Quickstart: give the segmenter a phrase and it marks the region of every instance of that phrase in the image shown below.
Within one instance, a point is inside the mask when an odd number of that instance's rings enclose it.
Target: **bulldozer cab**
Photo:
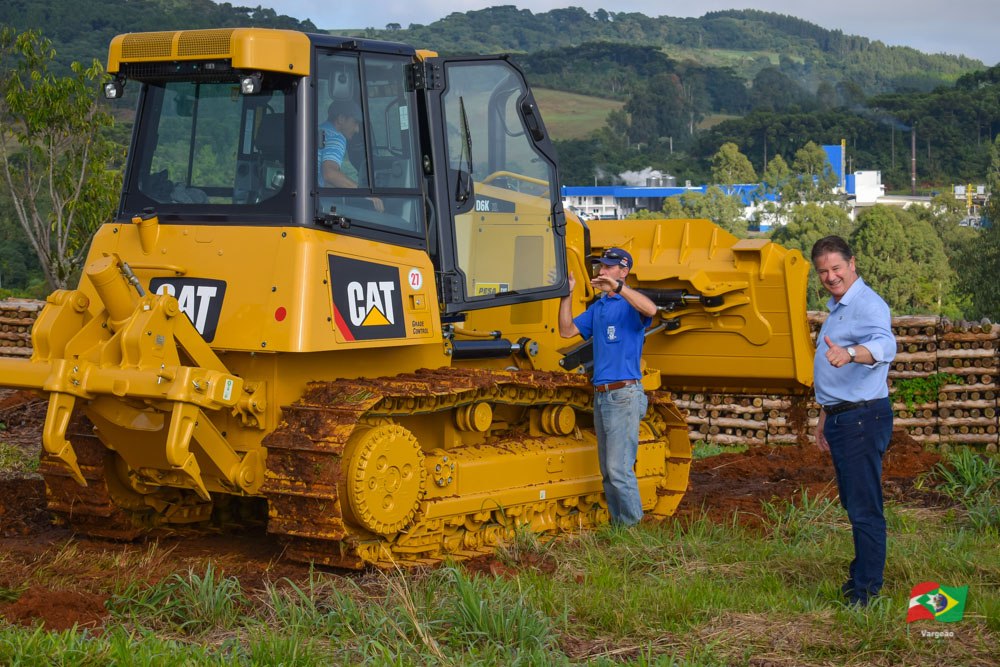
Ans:
[[[564,226],[553,150],[521,72],[504,57],[444,59],[397,44],[249,29],[228,31],[226,54],[214,54],[202,44],[187,45],[185,58],[147,56],[151,34],[122,37],[112,44],[109,69],[120,83],[137,78],[143,85],[118,219],[123,222],[144,211],[155,211],[161,223],[299,226],[428,252],[435,268],[441,312],[451,317],[468,310],[555,298],[566,291]],[[259,48],[264,37],[279,43]]]
[[[439,127],[446,144],[448,162],[447,195],[451,224],[444,227],[440,243],[447,311],[548,298],[565,283],[564,221],[558,197],[558,186],[552,150],[529,91],[519,71],[505,60],[491,59],[443,60],[444,88],[433,98],[442,110]]]

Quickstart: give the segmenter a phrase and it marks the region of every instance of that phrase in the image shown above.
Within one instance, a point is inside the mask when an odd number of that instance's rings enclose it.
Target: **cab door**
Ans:
[[[436,73],[428,98],[438,154],[434,172],[438,201],[438,252],[444,308],[446,313],[553,298],[566,292],[564,221],[554,152],[533,97],[520,70],[504,57],[428,60],[426,71]]]

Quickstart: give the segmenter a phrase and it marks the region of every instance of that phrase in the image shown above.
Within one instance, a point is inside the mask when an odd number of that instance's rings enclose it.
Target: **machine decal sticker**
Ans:
[[[150,291],[157,294],[169,294],[177,299],[180,307],[206,342],[212,342],[216,333],[227,285],[225,281],[193,278],[153,278],[149,285]]]
[[[367,340],[406,337],[406,332],[400,287],[399,268],[333,255],[329,255],[329,262],[334,318],[338,329],[347,340]]]
[[[475,209],[477,212],[492,213],[514,213],[516,209],[513,202],[479,195],[475,197]]]
[[[408,285],[413,290],[419,290],[423,285],[423,279],[422,272],[417,268],[411,268],[408,275]]]
[[[480,296],[495,295],[501,293],[505,293],[509,291],[509,283],[503,282],[492,282],[488,283],[484,282],[477,282],[475,290],[475,296]]]

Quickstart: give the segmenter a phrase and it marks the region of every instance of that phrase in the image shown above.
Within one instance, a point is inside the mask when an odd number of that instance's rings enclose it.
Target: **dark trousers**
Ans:
[[[882,459],[891,438],[893,417],[890,400],[886,398],[870,405],[835,415],[827,415],[823,432],[828,442],[836,474],[841,503],[847,512],[852,528],[854,547],[854,558],[850,565],[849,577],[844,589],[852,600],[865,602],[882,588],[886,554],[886,525],[884,517],[881,479]]]

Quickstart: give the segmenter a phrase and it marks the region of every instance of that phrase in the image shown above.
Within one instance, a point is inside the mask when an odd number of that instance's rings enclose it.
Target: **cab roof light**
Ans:
[[[104,84],[103,90],[105,98],[111,100],[119,99],[122,97],[125,83],[125,78],[120,75]]]
[[[242,75],[240,78],[240,90],[243,95],[255,95],[261,92],[262,86],[262,74],[258,72],[253,74]]]

